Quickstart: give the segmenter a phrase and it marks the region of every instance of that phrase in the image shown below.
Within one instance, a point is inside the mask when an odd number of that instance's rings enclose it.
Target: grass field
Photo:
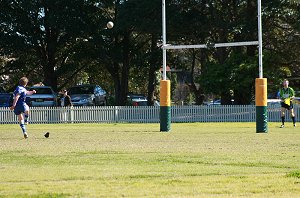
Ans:
[[[281,123],[269,123],[269,133],[261,134],[256,134],[255,123],[192,123],[188,124],[172,124],[172,132],[159,132],[159,124],[82,124],[28,125],[29,139],[23,139],[18,125],[0,125],[0,197],[300,197],[300,127],[294,128],[291,123],[287,123],[284,129],[277,128]],[[43,136],[48,130],[51,136],[47,139]]]

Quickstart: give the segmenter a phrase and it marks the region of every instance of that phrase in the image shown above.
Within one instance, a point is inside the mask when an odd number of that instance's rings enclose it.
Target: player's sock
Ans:
[[[285,122],[285,116],[283,116],[281,117],[282,123],[283,126]]]
[[[295,120],[295,116],[293,116],[292,119],[294,126],[296,122]]]
[[[29,115],[28,114],[24,114],[24,116],[25,120],[24,118],[25,124],[28,124],[28,119]]]
[[[26,133],[26,128],[24,122],[24,120],[23,120],[21,121],[20,122],[20,126],[22,130],[23,134]]]

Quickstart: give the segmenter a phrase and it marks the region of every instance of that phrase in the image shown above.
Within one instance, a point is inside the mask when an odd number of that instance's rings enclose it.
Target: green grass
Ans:
[[[294,128],[289,122],[284,129],[278,128],[279,123],[269,123],[269,132],[264,134],[256,134],[255,123],[191,123],[189,124],[171,124],[172,132],[159,132],[159,124],[83,124],[31,125],[27,126],[30,138],[24,141],[18,125],[0,125],[0,197],[300,197],[300,128]],[[48,130],[51,137],[47,139],[42,136]]]

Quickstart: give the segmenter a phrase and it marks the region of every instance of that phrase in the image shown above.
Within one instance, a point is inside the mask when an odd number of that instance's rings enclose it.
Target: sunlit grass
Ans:
[[[159,132],[159,124],[84,124],[28,125],[29,139],[23,140],[18,125],[0,125],[0,197],[145,197],[190,197],[227,196],[276,197],[298,197],[300,193],[300,130],[287,123],[285,129],[280,129],[278,123],[269,123],[269,132],[265,134],[256,134],[255,129],[255,123],[192,123],[188,124],[172,124],[172,132]],[[46,131],[50,131],[50,138],[46,139],[43,135]]]

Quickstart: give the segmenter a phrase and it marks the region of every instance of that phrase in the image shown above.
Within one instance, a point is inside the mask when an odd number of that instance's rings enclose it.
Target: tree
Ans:
[[[265,47],[264,54],[264,70],[268,79],[271,83],[272,86],[270,86],[272,92],[276,92],[281,85],[280,81],[285,78],[290,78],[291,82],[294,87],[300,87],[299,71],[300,73],[300,61],[298,52],[300,45],[300,31],[299,27],[300,11],[300,3],[297,1],[282,1],[278,0],[271,2],[264,2],[263,7],[265,8],[264,23],[265,24],[264,31],[264,43]]]
[[[155,0],[107,0],[103,1],[95,0],[88,1],[82,0],[69,1],[65,0],[44,0],[14,1],[2,0],[0,4],[1,9],[0,18],[0,56],[1,60],[0,75],[6,79],[5,83],[15,83],[19,77],[26,75],[34,82],[42,81],[57,90],[82,81],[92,83],[101,84],[113,94],[117,105],[125,105],[128,92],[137,91],[148,95],[149,105],[153,101],[157,80],[157,72],[162,64],[161,50],[158,44],[161,38],[161,0]],[[167,2],[167,34],[168,42],[174,44],[195,44],[246,41],[257,40],[257,9],[255,0],[215,0],[211,1],[189,0],[173,0]],[[233,91],[236,104],[248,104],[254,94],[253,84],[258,72],[257,63],[257,46],[192,50],[184,50],[180,52],[174,52],[168,51],[168,64],[189,72],[191,79],[189,83],[190,90],[194,93],[197,104],[202,104],[204,94],[213,93],[222,97],[222,104],[230,104]],[[295,1],[274,0],[263,2],[263,16],[264,76],[270,80],[272,91],[277,89],[278,82],[283,78],[299,78],[299,37],[300,18],[299,3]],[[109,20],[114,21],[115,27],[110,30],[104,29],[105,25]]]
[[[149,105],[153,104],[155,88],[157,83],[156,80],[156,73],[159,69],[161,65],[161,49],[157,46],[160,39],[161,29],[161,2],[158,0],[153,1],[139,0],[133,0],[125,2],[122,11],[121,23],[128,24],[132,32],[132,54],[131,67],[137,68],[138,72],[136,77],[131,78],[135,83],[140,81],[139,86],[146,85],[147,95]],[[142,79],[142,82],[139,80]]]
[[[174,43],[195,44],[210,41],[214,43],[227,42],[248,41],[257,40],[257,10],[256,1],[252,0],[242,1],[232,1],[228,0],[216,1],[195,1],[180,2],[182,1],[173,1],[173,6],[174,12],[182,14],[178,18],[173,25],[177,31],[171,32]],[[231,104],[231,95],[234,90],[235,104],[249,104],[254,94],[254,80],[258,73],[257,53],[256,46],[250,46],[248,47],[226,48],[221,48],[206,50],[199,50],[190,60],[192,63],[192,70],[200,70],[200,76],[196,77],[195,81],[200,83],[200,87],[204,88],[206,94],[213,92],[222,97],[222,104]],[[297,27],[299,8],[299,3],[294,3],[277,0],[279,1],[264,2],[263,6],[264,38],[264,59],[265,77],[271,78],[274,83],[278,72],[283,76],[289,75],[294,76],[299,67],[297,54],[293,53],[298,51],[298,34],[294,27]],[[179,29],[178,24],[184,28]]]
[[[22,68],[26,68],[27,73],[31,73],[31,77],[37,76],[46,84],[53,87],[56,91],[58,88],[58,81],[60,78],[64,80],[81,70],[84,66],[77,64],[68,64],[73,62],[69,59],[77,57],[79,53],[84,53],[81,47],[81,39],[89,36],[91,31],[93,31],[95,23],[103,19],[101,15],[96,15],[98,9],[94,2],[81,0],[67,1],[54,1],[50,0],[36,1],[10,1],[4,0],[0,2],[2,10],[0,16],[2,22],[0,26],[1,30],[1,43],[2,49],[1,53],[16,58],[15,67],[19,67],[22,63]],[[30,58],[23,55],[30,53]],[[26,74],[24,70],[23,75]]]

